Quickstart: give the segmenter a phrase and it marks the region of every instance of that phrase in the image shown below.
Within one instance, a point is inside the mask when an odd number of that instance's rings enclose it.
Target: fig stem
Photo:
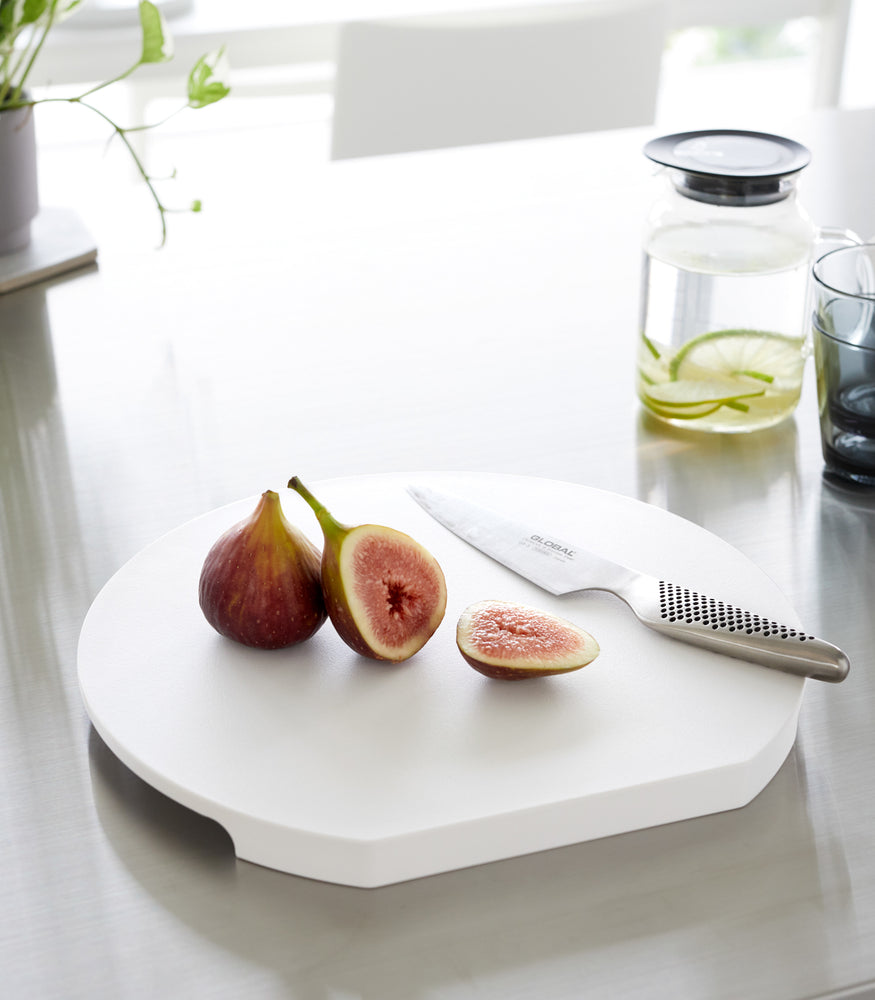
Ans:
[[[314,512],[324,533],[329,537],[335,537],[345,533],[348,529],[339,523],[327,509],[309,490],[297,476],[293,476],[287,484],[289,488],[295,491],[307,502]]]

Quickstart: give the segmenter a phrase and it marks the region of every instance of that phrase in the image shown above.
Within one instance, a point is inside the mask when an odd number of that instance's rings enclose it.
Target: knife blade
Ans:
[[[729,656],[799,676],[834,683],[844,680],[850,668],[848,657],[838,646],[800,630],[675,583],[644,574],[584,549],[570,541],[549,534],[467,501],[421,485],[410,485],[407,491],[430,516],[475,548],[555,596],[587,590],[608,591],[623,600],[642,624],[664,635]]]

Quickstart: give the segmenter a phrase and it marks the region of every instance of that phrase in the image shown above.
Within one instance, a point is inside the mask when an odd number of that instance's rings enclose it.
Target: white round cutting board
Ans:
[[[402,665],[360,658],[340,640],[329,622],[307,643],[283,650],[257,651],[222,638],[205,622],[198,605],[198,579],[206,551],[224,530],[253,512],[257,495],[204,515],[157,540],[122,567],[97,596],[83,624],[78,651],[79,682],[86,708],[99,735],[124,763],[156,789],[226,827],[238,857],[287,872],[344,884],[371,887],[743,806],[770,781],[793,745],[804,686],[802,679],[673,641],[641,626],[621,600],[599,591],[554,598],[470,547],[431,519],[405,491],[409,483],[433,486],[522,520],[549,526],[552,533],[640,570],[798,628],[798,617],[773,582],[742,554],[702,528],[648,504],[584,486],[517,476],[427,473],[328,480],[311,488],[342,523],[386,523],[419,539],[443,565],[449,596],[445,620],[423,651]],[[455,647],[455,622],[468,603],[495,598],[530,604],[573,620],[596,636],[602,652],[590,666],[568,675],[515,682],[492,681],[469,668]],[[286,517],[321,545],[316,519],[299,495],[285,489],[280,495]]]

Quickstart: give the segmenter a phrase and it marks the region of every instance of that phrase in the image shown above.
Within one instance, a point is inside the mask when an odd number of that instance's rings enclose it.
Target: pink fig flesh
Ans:
[[[229,529],[218,539],[207,554],[199,579],[199,604],[207,620],[221,635],[245,645],[265,649],[283,648],[308,640],[325,622],[327,615],[321,588],[319,551],[312,542],[285,519],[277,492],[266,491],[252,514]]]
[[[599,653],[599,645],[589,633],[570,622],[548,613],[521,604],[491,600],[473,604],[464,610],[457,624],[457,645],[464,659],[476,670],[491,678],[506,680],[515,680],[566,673],[579,669],[591,662]]]
[[[426,549],[407,534],[383,525],[367,524],[350,527],[339,523],[297,478],[293,477],[289,483],[311,506],[323,530],[324,538],[321,572],[323,594],[331,621],[342,640],[359,654],[373,659],[397,662],[407,660],[422,648],[440,625],[445,612],[447,597],[444,575],[437,561]]]

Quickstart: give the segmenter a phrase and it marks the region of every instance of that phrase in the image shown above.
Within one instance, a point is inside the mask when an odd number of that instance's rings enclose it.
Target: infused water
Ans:
[[[640,331],[637,362],[637,392],[643,404],[658,418],[675,425],[717,432],[747,432],[771,426],[786,418],[798,404],[807,349],[804,329],[809,242],[766,232],[753,233],[742,227],[713,225],[706,227],[687,226],[664,230],[645,249],[642,276]]]

